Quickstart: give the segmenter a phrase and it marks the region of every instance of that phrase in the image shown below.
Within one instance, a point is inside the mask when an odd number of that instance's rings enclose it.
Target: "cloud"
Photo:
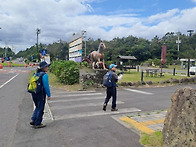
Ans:
[[[173,10],[169,10],[165,13],[161,13],[154,15],[150,16],[149,18],[149,22],[161,21],[172,17],[176,15],[178,12],[179,14],[179,9],[171,9]]]
[[[196,3],[196,0],[192,0],[192,2]]]
[[[176,9],[169,10],[165,13],[161,13],[146,17],[142,17],[136,14],[130,14],[134,10],[130,9],[122,12],[122,14],[117,13],[102,15],[91,14],[95,8],[92,7],[91,3],[97,0],[42,0],[11,0],[5,0],[0,3],[0,27],[2,28],[0,31],[0,46],[3,47],[5,46],[5,42],[9,40],[8,45],[13,45],[17,51],[26,49],[26,48],[36,44],[36,29],[39,28],[41,29],[41,33],[39,36],[39,42],[46,44],[52,43],[60,39],[68,41],[73,33],[77,33],[83,30],[87,31],[87,38],[91,37],[95,39],[100,38],[104,40],[110,40],[116,37],[126,37],[130,35],[141,37],[148,39],[152,39],[156,35],[161,36],[170,31],[175,32],[179,30],[184,33],[189,29],[195,29],[196,20],[195,16],[196,12],[196,7],[182,10]]]

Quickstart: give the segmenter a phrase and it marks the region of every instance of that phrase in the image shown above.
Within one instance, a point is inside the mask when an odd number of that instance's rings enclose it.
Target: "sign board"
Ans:
[[[80,32],[79,34],[73,35],[70,40],[69,43],[69,60],[76,62],[81,62],[82,60],[82,35]]]
[[[48,55],[42,56],[41,61],[42,63],[44,61],[48,64],[50,64],[50,55],[46,54]]]

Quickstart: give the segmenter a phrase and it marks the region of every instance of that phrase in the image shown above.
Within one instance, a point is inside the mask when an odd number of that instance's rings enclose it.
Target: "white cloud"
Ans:
[[[149,19],[150,22],[159,21],[164,20],[170,18],[174,16],[178,13],[179,13],[179,10],[177,9],[174,9],[170,10],[165,13],[161,13],[154,15],[150,16]]]
[[[67,41],[71,36],[74,33],[80,32],[82,30],[87,30],[87,37],[95,38],[95,39],[99,38],[109,40],[113,39],[115,37],[125,37],[131,35],[139,37],[143,37],[147,39],[150,39],[157,35],[161,36],[170,31],[175,32],[179,31],[186,33],[187,29],[195,29],[196,20],[195,16],[196,12],[196,8],[182,10],[176,9],[168,10],[167,12],[163,13],[156,14],[148,17],[139,17],[139,15],[127,15],[123,14],[113,15],[85,15],[86,12],[92,11],[95,9],[89,3],[95,0],[40,0],[11,0],[5,0],[0,3],[0,27],[2,28],[0,31],[0,46],[5,46],[5,41],[9,40],[9,45],[14,45],[17,51],[24,49],[33,45],[36,43],[36,28],[41,28],[41,33],[39,36],[39,42],[48,44],[61,39]]]
[[[196,0],[192,0],[192,2],[196,3]]]

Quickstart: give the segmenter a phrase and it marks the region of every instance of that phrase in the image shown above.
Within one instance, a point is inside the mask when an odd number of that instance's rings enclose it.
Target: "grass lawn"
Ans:
[[[11,63],[11,66],[14,67],[24,67],[26,65],[22,63],[21,64]],[[8,63],[0,63],[1,64],[5,67],[8,67]]]
[[[176,75],[176,76],[165,74],[164,75],[164,76],[151,77],[151,76],[146,77],[146,73],[144,73],[143,78],[143,79],[145,82],[149,81],[156,82],[165,81],[171,78],[180,79],[185,77],[186,76],[182,76]],[[122,79],[123,80],[119,81],[119,83],[124,82],[134,82],[141,81],[141,72],[130,72],[130,74],[124,74]]]
[[[146,146],[147,147],[162,147],[163,145],[163,141],[162,132],[158,131],[154,132],[156,133],[153,133],[150,135],[143,133],[141,135],[141,140],[140,138],[141,144],[142,144]]]

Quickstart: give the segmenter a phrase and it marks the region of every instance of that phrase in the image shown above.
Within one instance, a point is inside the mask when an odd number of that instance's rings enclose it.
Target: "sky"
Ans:
[[[0,47],[11,47],[16,53],[21,50],[24,50],[36,44],[37,37],[36,34],[36,29],[38,28],[42,31],[39,35],[39,43],[47,44],[51,44],[54,42],[58,42],[60,39],[68,42],[73,33],[79,33],[82,31],[87,31],[87,38],[91,38],[95,39],[99,38],[103,40],[111,40],[116,37],[127,37],[131,35],[133,36],[140,37],[150,40],[155,36],[162,37],[168,32],[181,32],[187,35],[187,30],[196,30],[196,0],[3,0],[0,4]]]

